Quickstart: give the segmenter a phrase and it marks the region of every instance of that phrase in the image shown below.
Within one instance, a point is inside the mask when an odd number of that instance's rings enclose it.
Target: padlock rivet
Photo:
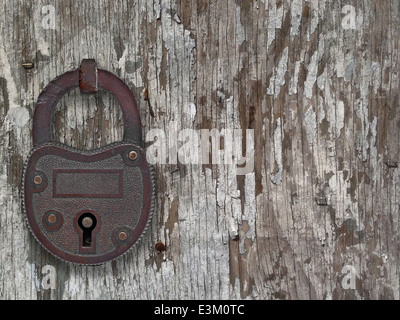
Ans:
[[[48,222],[52,224],[56,222],[57,221],[57,217],[54,213],[50,213],[52,214],[49,214],[47,218]]]
[[[122,231],[118,233],[118,239],[121,241],[125,241],[128,237],[127,233],[124,231]]]
[[[132,160],[136,160],[138,156],[137,152],[135,151],[130,151],[128,155],[129,159]]]
[[[36,175],[33,180],[36,185],[40,185],[42,183],[43,179],[40,175]]]

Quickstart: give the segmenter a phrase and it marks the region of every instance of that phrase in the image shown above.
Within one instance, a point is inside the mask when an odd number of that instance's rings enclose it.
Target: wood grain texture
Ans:
[[[399,170],[396,165],[399,158],[399,2],[395,0],[336,1],[332,0],[218,0],[88,1],[19,0],[0,2],[0,118],[0,299],[395,299],[400,299],[399,257]],[[31,130],[34,105],[41,90],[56,76],[78,67],[83,58],[95,58],[100,68],[113,72],[126,82],[138,100],[145,135],[157,127],[167,133],[184,129],[229,129],[254,130],[254,171],[239,176],[235,165],[198,165],[194,164],[156,165],[157,194],[155,211],[150,228],[140,243],[123,257],[100,266],[82,267],[60,261],[46,252],[30,234],[22,214],[20,184],[23,164],[32,145]],[[84,96],[73,90],[58,103],[54,116],[53,133],[56,140],[78,148],[92,149],[122,138],[122,115],[116,102],[106,91],[94,96]],[[42,266],[54,265],[57,275],[56,289],[44,289]],[[344,286],[345,265],[355,269],[355,289]],[[54,6],[55,29],[44,29],[48,12],[41,9],[48,5]],[[166,244],[166,251],[158,252],[154,246],[159,239]],[[20,65],[26,61],[34,61],[34,69],[26,70]],[[171,134],[168,148],[174,142]],[[149,93],[145,101],[144,89]]]

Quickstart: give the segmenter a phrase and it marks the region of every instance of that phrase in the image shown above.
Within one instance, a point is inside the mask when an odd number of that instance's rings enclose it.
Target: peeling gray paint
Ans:
[[[355,58],[353,54],[354,53],[348,53],[345,57],[345,59],[344,64],[345,62],[344,79],[346,81],[351,81],[352,78],[355,77],[355,71],[356,73],[355,66],[356,66],[355,62]]]
[[[316,121],[316,115],[314,111],[312,106],[310,106],[306,112],[305,115],[305,127],[307,139],[309,143],[314,144],[316,139],[316,126],[317,128]]]
[[[7,116],[12,126],[23,127],[27,124],[30,119],[30,117],[29,113],[27,109],[23,107],[15,107],[8,110]]]
[[[240,7],[237,7],[236,10],[236,40],[238,45],[240,46],[245,40],[245,30],[241,23],[240,18]]]
[[[281,29],[284,12],[283,10],[283,6],[281,6],[277,8],[276,3],[277,2],[272,2],[269,6],[267,24],[268,35],[267,40],[267,50],[275,39],[275,29]]]
[[[281,120],[279,117],[276,121],[276,126],[274,130],[274,157],[277,168],[277,169],[276,173],[271,175],[271,181],[276,185],[280,185],[280,184],[282,180],[283,169],[282,158],[282,147]]]
[[[267,94],[272,95],[274,95],[275,98],[279,95],[281,86],[285,85],[285,75],[287,71],[288,53],[288,47],[287,47],[282,51],[282,56],[280,60],[276,69],[276,75],[272,77],[271,76],[270,84],[269,88],[267,90]]]
[[[303,2],[301,1],[294,1],[292,2],[291,11],[291,21],[290,36],[293,41],[294,37],[298,35],[300,25],[302,16]]]
[[[294,73],[290,81],[289,90],[289,95],[292,95],[297,93],[298,78],[301,62],[302,61],[296,61],[294,71]]]
[[[312,56],[310,60],[310,62],[307,68],[308,71],[306,80],[304,86],[304,92],[305,96],[309,99],[311,99],[312,95],[312,91],[317,78],[318,62],[318,51],[315,51]]]

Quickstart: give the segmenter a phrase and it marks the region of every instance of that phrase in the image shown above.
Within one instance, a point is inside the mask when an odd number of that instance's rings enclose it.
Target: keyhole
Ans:
[[[88,212],[87,213],[83,213],[78,220],[78,226],[82,229],[83,233],[82,238],[82,247],[91,247],[92,245],[92,232],[96,226],[97,222],[96,218],[92,213]]]

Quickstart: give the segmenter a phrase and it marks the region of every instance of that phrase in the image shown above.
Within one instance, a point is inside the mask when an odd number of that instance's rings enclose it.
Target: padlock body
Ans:
[[[96,150],[86,151],[78,150],[61,144],[49,143],[34,148],[27,161],[23,175],[24,206],[28,224],[34,235],[45,248],[57,257],[70,262],[82,264],[98,264],[112,260],[123,254],[137,242],[143,234],[151,217],[154,187],[151,167],[146,160],[145,152],[138,146],[129,142],[118,142]]]

